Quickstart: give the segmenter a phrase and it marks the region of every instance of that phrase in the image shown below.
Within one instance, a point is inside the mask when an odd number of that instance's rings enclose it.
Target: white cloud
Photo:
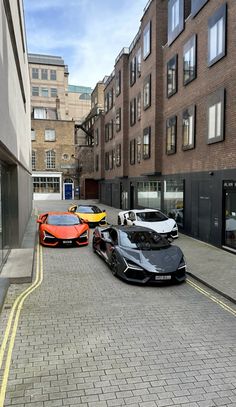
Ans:
[[[105,75],[110,75],[114,67],[115,59],[123,47],[128,47],[131,43],[138,31],[143,10],[146,4],[146,0],[120,0],[118,9],[116,4],[112,2],[117,0],[68,0],[66,9],[64,0],[42,0],[36,2],[32,0],[26,0],[26,4],[28,16],[28,46],[29,52],[41,53],[59,55],[63,57],[69,69],[69,82],[72,84],[77,84],[94,87],[98,80],[102,80]],[[37,4],[37,3],[42,11],[45,7],[45,16],[47,23],[45,25],[38,21]],[[57,17],[49,24],[50,20],[53,16],[52,8],[57,5]],[[116,10],[111,6],[115,4]],[[63,3],[64,9],[61,8]],[[33,8],[32,3],[35,3]]]

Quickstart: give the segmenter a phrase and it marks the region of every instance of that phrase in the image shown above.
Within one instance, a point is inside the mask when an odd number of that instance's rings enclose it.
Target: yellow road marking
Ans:
[[[225,310],[229,312],[235,316],[236,316],[236,310],[235,310],[220,300],[218,299],[209,292],[204,289],[195,283],[187,279],[186,282],[196,290],[210,299],[214,302],[218,304],[220,306]]]
[[[15,301],[10,315],[8,321],[7,326],[4,337],[0,352],[0,368],[1,368],[5,352],[11,329],[12,326],[11,338],[10,336],[8,349],[6,357],[5,370],[4,368],[2,383],[0,393],[0,407],[4,407],[4,403],[11,362],[12,354],[15,341],[20,314],[23,305],[26,298],[36,289],[41,285],[43,278],[43,270],[42,251],[42,247],[38,243],[37,250],[37,256],[36,277],[34,283],[23,292]],[[15,312],[15,318],[13,317]],[[14,318],[14,323],[13,322]]]

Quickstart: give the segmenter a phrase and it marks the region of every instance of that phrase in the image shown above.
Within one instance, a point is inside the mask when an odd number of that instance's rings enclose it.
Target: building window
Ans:
[[[169,0],[168,7],[168,45],[170,45],[177,37],[182,31],[184,27],[184,1],[182,0]]]
[[[116,75],[115,82],[116,96],[120,96],[119,95],[121,92],[121,72],[120,69]]]
[[[194,79],[196,78],[196,35],[195,35],[184,45],[183,58],[183,68],[184,70],[183,75],[183,79],[184,85],[188,84],[190,82]]]
[[[194,148],[195,142],[195,106],[192,106],[184,110],[183,115],[183,144],[182,146],[183,150],[186,150]]]
[[[114,158],[113,154],[113,150],[112,149],[109,153],[109,169],[112,170],[113,168],[113,162]]]
[[[57,96],[57,88],[51,88],[51,97],[52,97],[56,98]]]
[[[105,113],[107,113],[109,109],[108,110],[109,102],[109,98],[108,93],[106,93],[104,98],[105,108]]]
[[[142,59],[141,54],[141,48],[139,48],[136,54],[136,73],[137,77],[140,77],[141,75],[141,57]]]
[[[222,88],[216,92],[208,97],[208,124],[207,143],[209,144],[224,140],[224,116],[225,94],[225,90]]]
[[[96,155],[95,158],[95,170],[96,172],[99,171],[99,155]]]
[[[44,80],[48,80],[48,70],[46,69],[41,69],[41,79]]]
[[[135,56],[131,59],[130,64],[130,84],[131,86],[135,83],[136,79],[136,56]]]
[[[130,143],[130,164],[133,165],[135,164],[135,152],[136,140],[134,139],[135,140],[131,140]]]
[[[32,86],[32,96],[39,96],[39,87]]]
[[[130,126],[133,126],[136,122],[136,98],[135,98],[131,100],[130,105]]]
[[[50,80],[56,80],[57,78],[57,74],[56,70],[50,70]]]
[[[142,146],[141,136],[140,135],[137,139],[137,163],[141,163]]]
[[[98,146],[99,144],[99,131],[98,127],[95,131],[95,145]]]
[[[106,123],[105,126],[105,142],[108,142],[109,140],[109,123]]]
[[[160,208],[161,204],[161,182],[159,181],[152,181],[150,182],[138,182],[137,185],[137,205],[146,208]]]
[[[32,79],[39,79],[39,69],[37,68],[32,68]]]
[[[226,34],[225,36],[226,30],[226,4],[224,4],[215,12],[213,16],[209,18],[208,23],[208,66],[212,65],[223,57],[226,53]]]
[[[137,97],[137,120],[140,120],[141,118],[141,92],[140,92]]]
[[[108,109],[110,110],[113,106],[113,87],[108,93]]]
[[[168,61],[167,66],[167,97],[171,97],[173,95],[177,92],[177,88],[178,82],[177,83],[178,73],[178,62],[177,55],[175,55],[172,59]]]
[[[56,167],[56,153],[52,150],[46,152],[46,169],[55,169]]]
[[[146,78],[144,82],[143,93],[143,106],[144,110],[151,106],[151,75],[149,75]]]
[[[33,111],[33,118],[36,119],[46,119],[47,117],[47,109],[45,108],[34,108]]]
[[[178,117],[174,116],[168,119],[167,118],[166,127],[166,152],[168,155],[173,154],[176,152],[176,148],[177,130],[177,118]]]
[[[143,159],[147,159],[150,158],[151,144],[151,127],[148,127],[144,129],[143,134]]]
[[[164,181],[164,211],[169,217],[174,219],[178,225],[179,226],[183,228],[184,224],[184,182],[182,179],[178,180],[169,179]]]
[[[191,14],[193,18],[200,10],[208,1],[209,0],[191,0]]]
[[[35,141],[36,139],[36,133],[34,129],[31,129],[31,141]]]
[[[36,153],[33,149],[32,152],[32,170],[36,170]]]
[[[107,151],[105,154],[105,170],[109,170],[109,154]]]
[[[48,88],[41,88],[41,96],[44,97],[48,97]]]
[[[121,166],[121,144],[118,144],[116,147],[116,165],[117,167]]]
[[[116,132],[119,132],[121,129],[121,108],[118,108],[116,111]]]
[[[151,21],[149,21],[147,25],[145,27],[143,33],[143,59],[146,59],[149,55],[151,52]]]
[[[109,125],[109,140],[113,139],[114,131],[114,129],[113,120],[110,120]]]
[[[59,193],[60,191],[60,178],[58,177],[33,177],[33,192],[36,193]]]
[[[45,129],[45,141],[54,141],[56,140],[55,129]]]

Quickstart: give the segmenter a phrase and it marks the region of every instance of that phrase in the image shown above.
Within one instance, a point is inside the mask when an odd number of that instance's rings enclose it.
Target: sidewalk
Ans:
[[[235,255],[182,234],[180,234],[178,239],[172,243],[179,246],[183,251],[186,259],[188,274],[236,304],[236,257]],[[33,209],[32,215],[27,227],[21,248],[12,250],[4,267],[0,276],[0,313],[2,308],[9,284],[10,283],[29,283],[32,281],[34,257],[37,234],[37,229],[36,216]],[[70,203],[66,201],[39,201],[34,204],[40,209],[47,210],[66,210]],[[120,210],[103,204],[99,204],[101,209],[106,209],[108,216],[108,222],[111,224],[117,224],[117,216]],[[90,204],[90,201],[80,201],[80,203]],[[91,203],[99,205],[95,201]]]

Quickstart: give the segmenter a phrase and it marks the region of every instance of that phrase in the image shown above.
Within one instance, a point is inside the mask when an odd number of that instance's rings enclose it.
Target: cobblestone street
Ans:
[[[162,287],[145,287],[127,284],[112,276],[110,270],[97,255],[93,253],[91,245],[87,247],[60,249],[43,248],[43,282],[27,299],[22,309],[17,332],[5,402],[4,406],[29,406],[38,407],[61,406],[99,407],[124,406],[138,407],[171,406],[199,407],[222,406],[236,406],[236,359],[235,342],[236,338],[235,317],[187,284]]]

